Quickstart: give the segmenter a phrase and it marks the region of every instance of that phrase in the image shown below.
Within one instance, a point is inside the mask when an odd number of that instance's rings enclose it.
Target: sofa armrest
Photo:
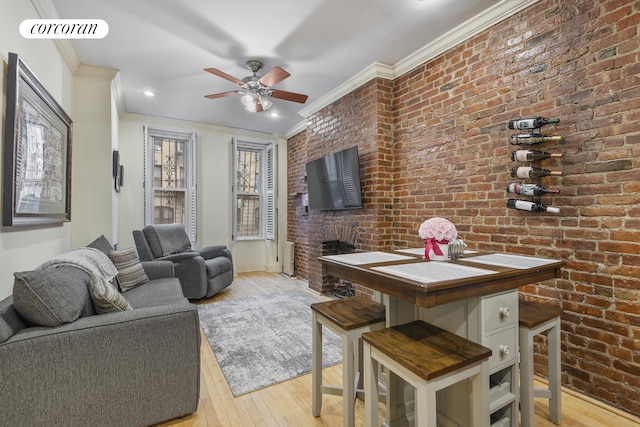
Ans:
[[[192,256],[180,258],[176,256],[174,260],[175,276],[180,280],[184,296],[189,299],[196,299],[206,295],[208,283],[207,280],[207,272],[204,258],[199,255],[195,252],[190,252],[175,255],[192,254]],[[169,256],[174,258],[174,255]]]
[[[177,304],[166,306],[146,308],[117,313],[91,316],[53,328],[30,328],[15,335],[0,346],[0,387],[3,396],[0,402],[3,423],[11,425],[120,426],[149,425],[191,413],[196,410],[199,397],[200,365],[200,333],[197,308],[191,304]]]
[[[211,246],[208,246],[194,250],[197,252],[205,259],[212,259],[217,257],[224,256],[231,259],[231,253],[226,246],[222,245],[215,245]]]
[[[165,261],[159,260],[157,261],[142,261],[141,263],[145,272],[150,280],[165,278],[171,278],[175,277],[174,264],[172,261]]]
[[[186,251],[184,252],[178,253],[165,256],[157,258],[154,260],[169,261],[178,262],[198,257],[200,257],[200,253],[193,251]]]

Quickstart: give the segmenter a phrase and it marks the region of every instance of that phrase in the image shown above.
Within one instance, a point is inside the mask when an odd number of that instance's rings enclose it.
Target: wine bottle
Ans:
[[[511,176],[513,177],[534,179],[549,176],[562,176],[562,171],[551,171],[547,169],[543,168],[531,167],[513,167],[511,170]]]
[[[556,142],[562,141],[563,137],[561,136],[550,136],[538,134],[518,134],[510,136],[510,143],[513,145],[525,145],[543,143],[541,142],[558,141]]]
[[[512,183],[507,186],[506,191],[509,193],[518,194],[528,196],[539,196],[547,194],[559,194],[561,190],[555,189],[550,189],[546,187],[540,185],[534,184]]]
[[[549,119],[541,117],[533,117],[535,118],[518,119],[514,120],[510,120],[508,127],[510,129],[536,129],[548,124],[560,123],[560,119]]]
[[[560,213],[560,209],[553,207],[549,207],[540,203],[522,200],[514,199],[507,199],[507,207],[513,209],[528,211],[541,212]]]
[[[542,160],[550,158],[560,158],[564,155],[561,153],[550,153],[545,151],[535,150],[516,150],[511,153],[511,161],[526,162]]]

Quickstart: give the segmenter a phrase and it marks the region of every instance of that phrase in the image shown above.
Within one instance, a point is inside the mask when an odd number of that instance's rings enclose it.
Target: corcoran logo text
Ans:
[[[109,33],[109,26],[104,20],[98,19],[28,19],[21,22],[19,29],[20,33],[24,38],[33,39],[102,39]]]

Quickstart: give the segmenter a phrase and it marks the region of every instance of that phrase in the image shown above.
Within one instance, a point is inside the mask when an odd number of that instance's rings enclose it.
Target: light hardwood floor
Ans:
[[[342,410],[341,397],[324,395],[320,418],[314,418],[311,413],[311,374],[306,375],[238,397],[233,396],[204,334],[202,334],[201,359],[201,395],[197,412],[181,419],[172,420],[158,425],[164,427],[242,427],[259,426],[270,427],[299,426],[342,426]],[[640,427],[640,419],[632,416],[563,388],[562,403],[562,427]],[[240,273],[230,288],[213,298],[197,303],[209,303],[225,299],[240,298],[294,288],[307,289],[306,282],[273,273]],[[536,427],[556,426],[548,420],[548,405],[544,399],[536,399]],[[324,370],[324,382],[341,385],[341,364]],[[358,401],[356,405],[356,425],[362,426],[364,422],[364,402]],[[381,414],[385,410],[381,404]]]

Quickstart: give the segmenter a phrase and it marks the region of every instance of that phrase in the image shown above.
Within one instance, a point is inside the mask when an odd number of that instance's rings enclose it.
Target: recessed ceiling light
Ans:
[[[271,117],[275,117],[274,118],[279,116],[280,115],[276,112],[271,112],[270,115]]]
[[[153,92],[149,90],[146,90],[142,93],[144,93],[144,95],[151,97],[155,95],[154,92]]]

